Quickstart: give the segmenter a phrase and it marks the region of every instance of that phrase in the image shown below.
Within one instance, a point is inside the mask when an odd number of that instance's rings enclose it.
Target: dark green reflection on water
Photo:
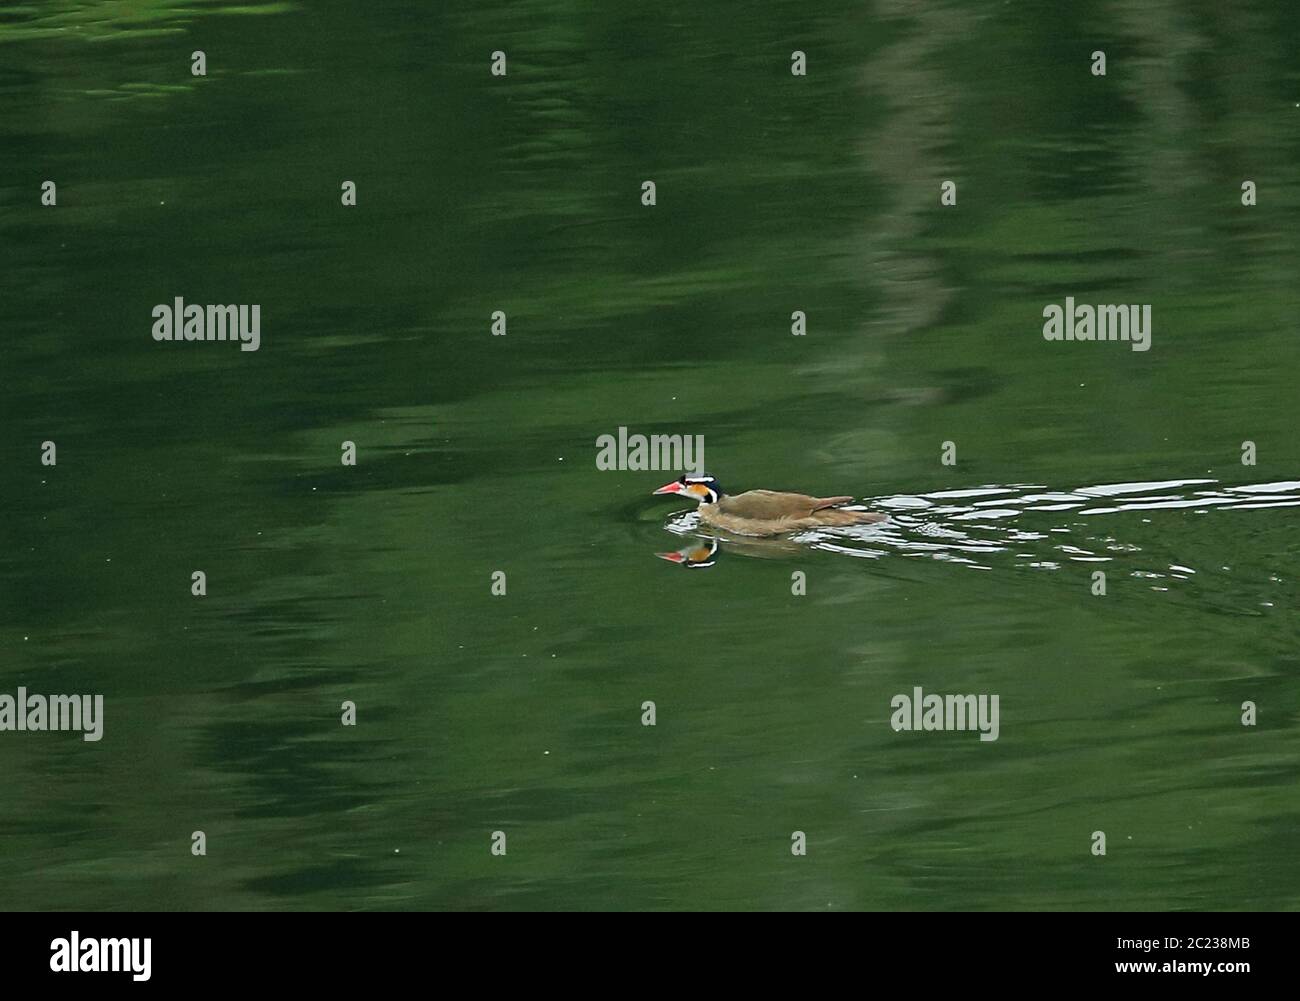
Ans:
[[[93,746],[66,734],[0,734],[0,901],[12,908],[1293,908],[1300,905],[1297,707],[1295,444],[1300,15],[1286,5],[1082,4],[767,4],[745,15],[688,4],[654,17],[630,4],[41,4],[0,16],[0,240],[4,269],[0,691],[103,692],[106,738]],[[691,545],[693,525],[648,496],[662,475],[595,470],[595,438],[619,428],[705,435],[709,467],[729,485],[855,494],[896,514],[890,530],[759,553],[725,542],[706,572],[682,573],[651,555]],[[173,298],[262,304],[262,350],[151,342],[149,309]],[[1001,695],[1001,739],[891,732],[889,698],[914,687]],[[1043,341],[1041,309],[1065,298],[1153,305],[1153,350]],[[1100,500],[1114,484],[1152,485],[1153,509]],[[1034,494],[1082,492],[1084,506],[1043,511]],[[506,79],[487,75],[492,50],[510,53]],[[59,182],[58,208],[38,206],[42,180]],[[958,181],[958,207],[938,207],[942,180]],[[789,76],[791,50],[808,52],[809,77]],[[190,831],[208,833],[208,858],[189,856]],[[808,832],[809,857],[790,857],[791,831]],[[208,572],[208,598],[188,594],[193,569]],[[342,700],[357,702],[357,728],[337,725]],[[1087,73],[1093,49],[1108,51],[1108,76]],[[357,181],[358,207],[338,205],[343,179]],[[1087,853],[1093,830],[1108,832],[1106,859]],[[510,834],[506,859],[487,853],[496,829]],[[207,52],[209,76],[189,76],[192,50]],[[1253,731],[1237,722],[1246,699],[1261,707]],[[495,309],[509,314],[507,337],[487,335]],[[58,442],[57,468],[37,463],[45,439]],[[341,441],[358,443],[359,465],[339,465]],[[789,336],[794,309],[808,312],[808,336]],[[638,203],[644,179],[659,186],[653,211]],[[1245,179],[1259,184],[1259,206],[1240,206]],[[1089,593],[1097,566],[1109,573],[1106,598]],[[508,573],[508,596],[489,594],[494,570]],[[1258,444],[1258,466],[1240,465],[1242,441]],[[643,701],[657,703],[657,726],[639,725]]]

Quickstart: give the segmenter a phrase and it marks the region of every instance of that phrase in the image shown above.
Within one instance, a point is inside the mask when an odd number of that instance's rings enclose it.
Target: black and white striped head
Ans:
[[[654,491],[653,494],[680,494],[696,500],[701,503],[714,504],[723,496],[724,492],[717,480],[709,474],[694,475],[684,474],[677,479]]]

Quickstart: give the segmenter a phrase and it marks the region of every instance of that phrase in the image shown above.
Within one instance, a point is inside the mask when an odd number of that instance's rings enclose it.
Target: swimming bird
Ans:
[[[698,501],[701,522],[728,532],[749,536],[770,536],[819,527],[833,527],[875,523],[885,520],[885,515],[868,511],[848,510],[841,507],[854,499],[850,495],[820,498],[807,495],[758,489],[735,495],[727,495],[713,476],[705,474],[700,476],[684,475],[656,490],[652,494],[680,494]]]

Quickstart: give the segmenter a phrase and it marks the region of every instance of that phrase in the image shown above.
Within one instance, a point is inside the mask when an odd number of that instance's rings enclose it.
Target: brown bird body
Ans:
[[[851,496],[819,498],[801,494],[780,492],[759,489],[732,496],[723,496],[714,504],[702,503],[699,508],[700,520],[706,524],[741,535],[768,536],[814,528],[876,523],[885,519],[884,515],[866,511],[845,510],[839,506],[853,502]]]
[[[846,510],[841,506],[854,501],[851,496],[823,497],[758,489],[735,495],[725,495],[712,477],[684,477],[660,489],[657,493],[682,493],[700,501],[699,514],[701,522],[734,534],[759,537],[777,535],[820,527],[837,527],[875,523],[886,520],[886,515],[868,511]]]

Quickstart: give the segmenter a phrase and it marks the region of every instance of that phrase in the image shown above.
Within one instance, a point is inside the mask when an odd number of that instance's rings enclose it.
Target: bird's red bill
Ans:
[[[682,488],[681,484],[677,481],[673,481],[653,491],[653,495],[670,494],[681,492]]]

